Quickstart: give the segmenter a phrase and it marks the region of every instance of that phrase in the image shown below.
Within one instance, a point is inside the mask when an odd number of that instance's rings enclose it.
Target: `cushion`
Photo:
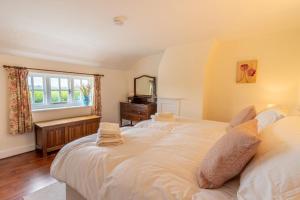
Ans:
[[[281,119],[286,116],[285,115],[284,113],[277,109],[268,109],[266,110],[261,112],[255,117],[258,121],[258,132],[260,132],[265,128],[274,123],[280,119]]]
[[[256,111],[254,106],[252,105],[253,106],[249,106],[240,111],[237,115],[233,117],[229,124],[229,128],[232,128],[245,122],[250,120],[254,119],[256,115]]]
[[[255,119],[244,123],[236,127],[231,129],[223,136],[219,139],[213,147],[212,147],[204,158],[198,171],[197,177],[199,186],[202,188],[218,188],[222,186],[225,182],[239,174],[244,167],[255,154],[257,150],[260,140],[257,136],[257,120]]]
[[[266,200],[279,199],[300,199],[300,161],[299,157],[300,153],[300,116],[288,116],[270,126],[263,130],[260,136],[262,140],[255,157],[245,169],[241,175],[240,184],[238,195],[239,199],[262,199]]]

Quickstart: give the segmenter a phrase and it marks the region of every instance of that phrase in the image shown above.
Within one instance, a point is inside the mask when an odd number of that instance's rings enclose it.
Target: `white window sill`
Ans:
[[[57,110],[66,110],[71,109],[86,108],[90,108],[93,106],[86,106],[82,105],[80,106],[74,106],[64,107],[50,108],[34,109],[32,109],[32,112],[43,112]]]

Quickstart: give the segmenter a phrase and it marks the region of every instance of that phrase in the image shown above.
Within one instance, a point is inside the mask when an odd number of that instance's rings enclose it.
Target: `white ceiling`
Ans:
[[[291,29],[298,28],[300,23],[300,0],[105,0],[0,0],[0,52],[5,53],[50,59],[99,66],[125,69],[142,56],[157,53],[170,46],[182,43],[205,40],[215,38],[222,38],[240,36],[244,34],[280,31],[284,29]],[[119,15],[125,15],[128,19],[123,26],[114,26],[112,18]]]

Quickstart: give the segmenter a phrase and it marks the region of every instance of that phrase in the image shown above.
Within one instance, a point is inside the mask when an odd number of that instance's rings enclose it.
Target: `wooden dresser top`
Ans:
[[[88,115],[90,116],[85,116],[70,118],[61,119],[57,120],[46,121],[40,122],[36,122],[35,125],[41,128],[46,127],[59,125],[64,124],[76,122],[81,121],[96,119],[99,119],[100,117],[96,115]]]

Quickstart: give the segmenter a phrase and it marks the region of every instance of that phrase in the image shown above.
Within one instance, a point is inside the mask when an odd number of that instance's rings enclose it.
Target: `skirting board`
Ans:
[[[13,156],[27,152],[35,150],[35,146],[34,144],[32,145],[22,146],[18,147],[5,150],[1,150],[0,153],[0,159],[1,159]]]

